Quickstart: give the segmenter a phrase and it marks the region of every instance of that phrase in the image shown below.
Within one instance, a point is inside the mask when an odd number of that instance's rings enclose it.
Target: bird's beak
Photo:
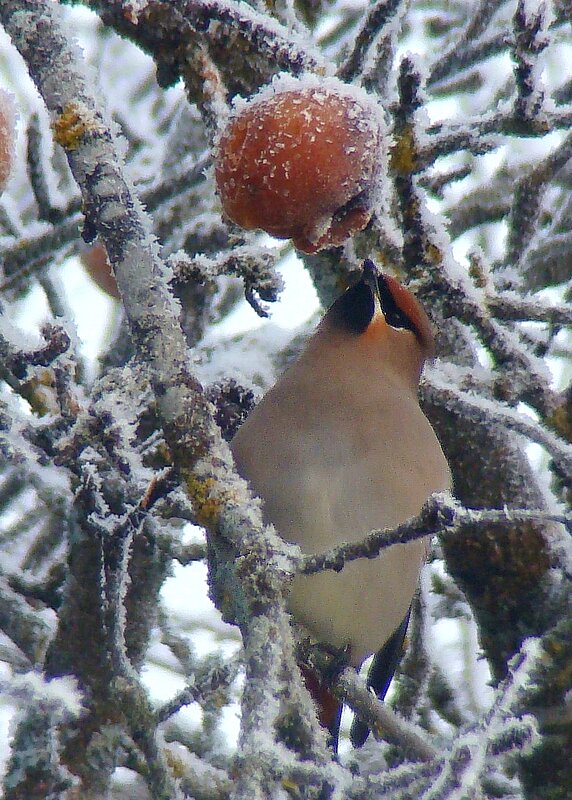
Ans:
[[[367,286],[371,289],[373,296],[377,299],[377,303],[381,304],[381,300],[379,292],[378,278],[379,272],[376,266],[372,260],[366,259],[364,262],[362,279]]]
[[[381,322],[386,323],[385,315],[383,309],[378,278],[380,274],[379,270],[372,260],[366,259],[364,262],[362,278],[363,282],[367,285],[371,292],[374,300],[375,310],[372,319]]]

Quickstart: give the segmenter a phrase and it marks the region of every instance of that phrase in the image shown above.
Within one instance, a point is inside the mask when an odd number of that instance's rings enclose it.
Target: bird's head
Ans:
[[[376,362],[402,376],[416,388],[425,360],[434,356],[434,340],[430,322],[422,306],[412,293],[391,276],[380,273],[369,258],[365,262],[361,278],[333,303],[320,324],[321,333],[343,345],[344,341],[350,347],[349,356],[354,353],[355,357],[373,368]]]

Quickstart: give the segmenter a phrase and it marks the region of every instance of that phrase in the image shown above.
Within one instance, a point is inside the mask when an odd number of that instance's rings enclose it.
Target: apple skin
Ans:
[[[291,80],[283,90],[273,92],[265,91],[237,110],[220,137],[215,160],[215,177],[219,196],[225,213],[235,223],[246,229],[261,229],[277,238],[292,238],[294,246],[309,254],[324,248],[340,245],[354,233],[364,228],[370,220],[379,170],[382,134],[379,112],[367,95],[338,81],[330,80],[323,84],[293,86]]]

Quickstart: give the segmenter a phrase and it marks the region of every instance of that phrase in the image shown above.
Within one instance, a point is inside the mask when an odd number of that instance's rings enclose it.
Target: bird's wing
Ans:
[[[368,674],[367,683],[368,687],[372,688],[379,699],[383,700],[391,682],[394,673],[403,653],[403,644],[409,621],[410,613],[410,608],[402,622],[380,650],[375,654]],[[353,720],[350,732],[350,739],[353,747],[361,747],[365,742],[370,732],[368,726],[356,715]]]

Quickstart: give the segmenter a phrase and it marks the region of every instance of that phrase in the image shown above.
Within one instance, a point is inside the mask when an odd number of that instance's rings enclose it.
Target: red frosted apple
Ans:
[[[296,247],[307,253],[342,244],[349,236],[365,227],[370,220],[381,159],[382,125],[378,109],[365,92],[332,79],[289,80],[264,91],[235,111],[220,138],[215,163],[215,178],[223,209],[230,219],[246,229],[261,229],[278,238],[292,238]]]

